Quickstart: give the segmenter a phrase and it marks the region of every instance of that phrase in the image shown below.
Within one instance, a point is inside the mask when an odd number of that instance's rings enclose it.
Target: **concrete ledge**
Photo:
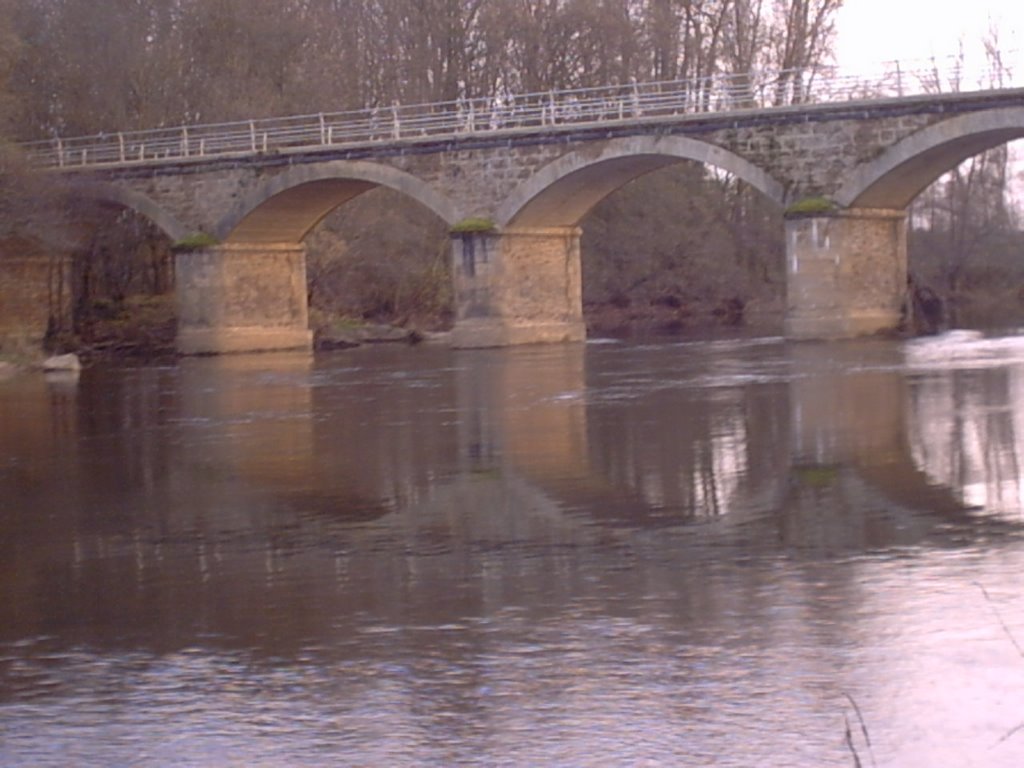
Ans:
[[[537,343],[559,343],[585,341],[586,331],[584,322],[504,323],[497,321],[462,321],[457,323],[451,334],[451,345],[455,348],[485,348]]]
[[[297,350],[312,351],[313,332],[309,329],[291,328],[228,327],[215,329],[203,328],[179,328],[176,344],[179,353],[185,355],[208,355],[286,350]]]

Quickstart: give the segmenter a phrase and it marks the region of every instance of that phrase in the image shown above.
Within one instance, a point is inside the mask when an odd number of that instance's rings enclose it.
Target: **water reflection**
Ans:
[[[248,642],[247,618],[231,629],[231,613],[188,601],[186,595],[214,589],[213,603],[245,601],[254,588],[292,617],[292,626],[325,620],[304,610],[296,574],[326,569],[376,595],[394,585],[444,592],[452,557],[467,574],[496,552],[620,545],[629,530],[672,528],[747,552],[784,550],[855,551],[920,543],[955,526],[978,531],[977,506],[1006,527],[1020,520],[1020,368],[930,371],[906,378],[901,346],[878,342],[848,345],[706,344],[637,348],[602,346],[468,352],[385,350],[313,362],[308,357],[268,356],[186,360],[174,367],[88,370],[80,387],[60,387],[32,377],[5,384],[2,436],[5,546],[12,566],[1,570],[18,607],[8,638],[73,629],[109,641],[108,626],[92,614],[119,604],[86,600],[83,592],[117,592],[131,621],[117,632],[159,637],[173,647],[198,629]],[[212,611],[155,634],[145,621],[160,623],[179,612]],[[344,611],[369,608],[360,596]],[[430,554],[442,556],[432,577]]]
[[[912,545],[920,542],[937,528],[953,522],[970,522],[965,508],[948,486],[933,485],[914,462],[907,431],[908,413],[913,406],[903,372],[903,349],[891,343],[869,341],[839,345],[796,345],[788,351],[794,370],[790,386],[793,445],[788,490],[779,510],[781,540],[832,550]]]
[[[964,503],[990,514],[1019,516],[1024,504],[1020,445],[1024,427],[1021,405],[1024,400],[1024,368],[1021,364],[1024,345],[1015,339],[987,339],[979,335],[962,333],[925,343],[914,344],[909,351],[909,361],[919,369],[909,383],[918,414],[912,425],[914,461],[936,482],[950,486]]]
[[[912,753],[943,765],[944,752],[903,746],[903,735],[936,718],[963,742],[958,757],[1017,724],[1008,704],[957,733],[954,690],[922,701],[918,685],[955,654],[994,672],[1001,701],[1011,701],[1017,658],[992,610],[1024,609],[1014,588],[1019,570],[1021,363],[937,360],[933,348],[884,342],[826,346],[765,340],[637,346],[616,344],[454,352],[432,348],[363,350],[317,359],[272,356],[187,360],[170,367],[87,369],[76,388],[29,377],[0,383],[0,589],[0,763],[54,764],[70,755],[85,763],[209,764],[229,752],[238,763],[314,765],[345,754],[355,763],[674,764],[685,758],[707,765],[847,765],[841,722],[845,691],[855,692],[893,765]],[[973,582],[983,581],[995,602],[984,601]]]

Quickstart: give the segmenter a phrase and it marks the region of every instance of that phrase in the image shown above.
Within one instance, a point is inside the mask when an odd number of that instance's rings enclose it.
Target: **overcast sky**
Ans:
[[[1024,87],[1024,0],[846,0],[837,20],[836,57],[841,67],[852,73],[878,71],[877,64],[899,60],[910,69],[915,61],[955,56],[962,41],[969,65],[985,62],[981,41],[993,30],[997,31],[1000,50],[1004,52],[1004,63],[1011,68],[1012,85]],[[1024,212],[1024,139],[1012,144],[1011,155],[1017,181],[1013,193],[1018,207]]]
[[[1017,52],[1011,59],[1017,70],[1014,77],[1020,82],[1024,77],[1024,0],[846,0],[837,20],[837,60],[843,67],[860,68],[882,61],[924,59],[955,54],[962,38],[969,53],[980,58],[980,42],[992,28],[998,30],[1001,50]]]

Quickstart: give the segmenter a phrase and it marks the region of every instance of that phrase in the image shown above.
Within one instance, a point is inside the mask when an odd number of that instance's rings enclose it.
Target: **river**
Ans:
[[[73,379],[23,375],[0,383],[0,765],[9,766],[537,766],[980,766],[1024,766],[1024,634],[1024,337],[958,332],[923,340],[788,344],[779,339],[674,340],[456,351],[431,346],[367,348],[316,356],[273,355],[186,359],[166,365],[96,365]]]

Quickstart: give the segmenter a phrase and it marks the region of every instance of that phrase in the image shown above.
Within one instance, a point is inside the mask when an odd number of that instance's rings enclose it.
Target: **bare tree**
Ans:
[[[977,289],[1000,290],[1024,277],[1019,261],[1021,234],[1012,201],[1010,178],[1010,147],[1004,144],[970,158],[945,174],[918,196],[911,207],[910,266],[919,282],[929,283],[943,293],[955,310],[964,295]],[[1001,87],[1008,73],[1001,57],[997,31],[991,31],[984,42],[990,81],[978,84],[984,87]],[[966,72],[964,47],[962,43],[956,75],[951,79],[942,80],[937,71],[929,84],[933,90],[959,90],[973,85],[962,80]]]

